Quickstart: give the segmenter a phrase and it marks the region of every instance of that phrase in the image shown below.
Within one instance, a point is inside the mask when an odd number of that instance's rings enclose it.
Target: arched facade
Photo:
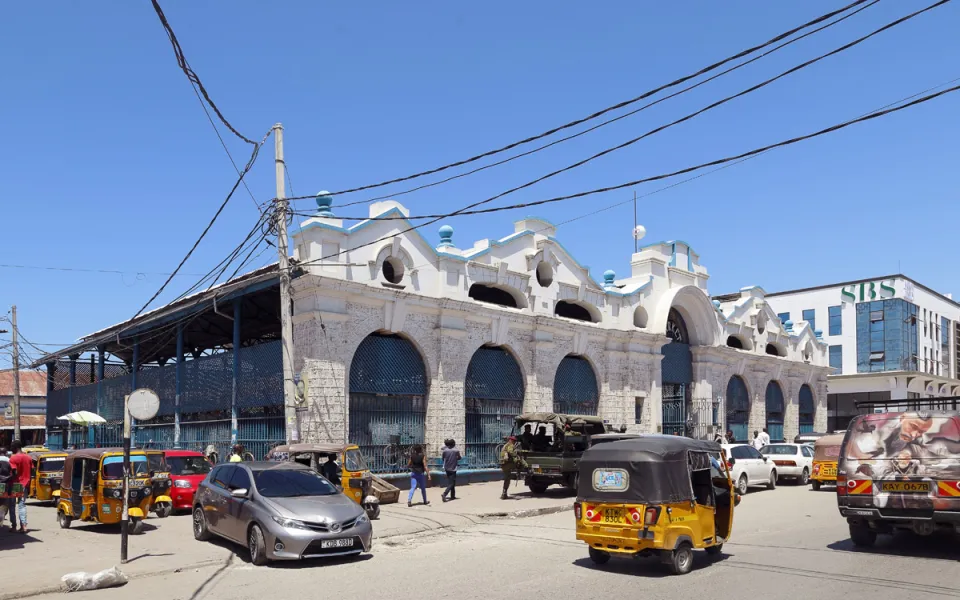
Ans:
[[[428,379],[423,359],[413,343],[400,335],[374,332],[362,340],[352,359],[349,373],[348,440],[359,445],[370,466],[379,472],[399,472],[406,469],[400,449],[411,445],[424,443],[427,406]]]
[[[473,355],[468,366],[464,386],[465,414],[465,436],[464,456],[470,467],[495,467],[499,463],[496,448],[511,431],[515,416],[522,412],[525,386],[520,364],[507,348],[500,346],[481,346]]]
[[[745,382],[739,375],[733,375],[728,382],[726,390],[726,413],[727,429],[733,432],[735,441],[749,441],[749,424],[751,401]]]
[[[784,397],[782,389],[779,383],[775,381],[770,381],[767,386],[765,396],[766,418],[766,429],[772,441],[784,441]]]
[[[561,360],[556,372],[553,387],[553,412],[563,414],[598,415],[599,391],[595,370],[588,360],[582,356],[574,355],[568,355]]]
[[[688,406],[690,402],[692,377],[692,358],[689,334],[686,323],[679,311],[671,308],[665,326],[665,334],[671,341],[660,349],[663,356],[661,363],[662,393],[662,430],[664,434],[674,434],[685,435],[687,431]]]
[[[814,432],[815,414],[815,403],[812,390],[809,385],[803,384],[800,389],[798,401],[799,403],[799,434]]]

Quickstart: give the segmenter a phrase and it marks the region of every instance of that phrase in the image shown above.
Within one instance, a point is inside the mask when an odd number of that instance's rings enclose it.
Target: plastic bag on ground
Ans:
[[[75,572],[64,575],[61,580],[68,591],[86,591],[121,586],[127,583],[128,577],[115,566],[114,567],[92,574],[84,572]]]

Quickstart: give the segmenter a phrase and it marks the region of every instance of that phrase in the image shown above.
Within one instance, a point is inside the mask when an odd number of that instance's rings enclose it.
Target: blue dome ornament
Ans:
[[[721,302],[718,300],[714,300],[713,303],[713,305],[717,311],[721,311]]]
[[[316,202],[318,209],[317,216],[330,218],[335,216],[332,211],[333,197],[327,190],[318,192],[316,196]]]
[[[439,228],[438,232],[440,237],[440,243],[438,247],[443,248],[451,248],[455,246],[452,242],[452,238],[454,233],[454,228],[448,225],[444,225]]]
[[[822,340],[823,335],[823,331],[820,329],[816,329],[814,332],[815,336],[818,340]]]
[[[603,273],[604,283],[604,288],[614,287],[614,282],[616,274],[614,270],[608,270]]]
[[[785,330],[788,332],[792,333],[793,329],[793,321],[788,319],[784,324]]]

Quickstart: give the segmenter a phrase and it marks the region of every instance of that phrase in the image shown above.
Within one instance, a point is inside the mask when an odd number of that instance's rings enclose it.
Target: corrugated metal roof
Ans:
[[[23,397],[46,397],[46,375],[41,372],[20,370],[20,395]],[[0,371],[0,396],[13,396],[13,370],[7,370],[5,371]]]

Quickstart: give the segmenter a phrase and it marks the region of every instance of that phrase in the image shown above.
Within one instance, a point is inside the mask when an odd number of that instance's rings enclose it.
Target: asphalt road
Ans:
[[[882,537],[873,551],[853,550],[844,521],[836,511],[834,494],[785,485],[774,491],[758,491],[747,494],[736,513],[733,538],[718,559],[698,551],[694,571],[686,576],[669,576],[656,559],[615,559],[603,567],[595,567],[587,557],[586,546],[575,539],[571,512],[524,519],[492,521],[440,533],[379,544],[370,556],[334,562],[314,561],[253,568],[240,550],[227,564],[131,581],[123,588],[88,593],[98,599],[157,597],[185,600],[212,598],[236,600],[272,598],[318,599],[385,596],[395,600],[511,598],[526,593],[535,598],[710,598],[798,599],[807,595],[825,599],[868,598],[872,600],[932,597],[960,598],[960,545],[957,538]],[[43,598],[68,598],[64,593]]]

